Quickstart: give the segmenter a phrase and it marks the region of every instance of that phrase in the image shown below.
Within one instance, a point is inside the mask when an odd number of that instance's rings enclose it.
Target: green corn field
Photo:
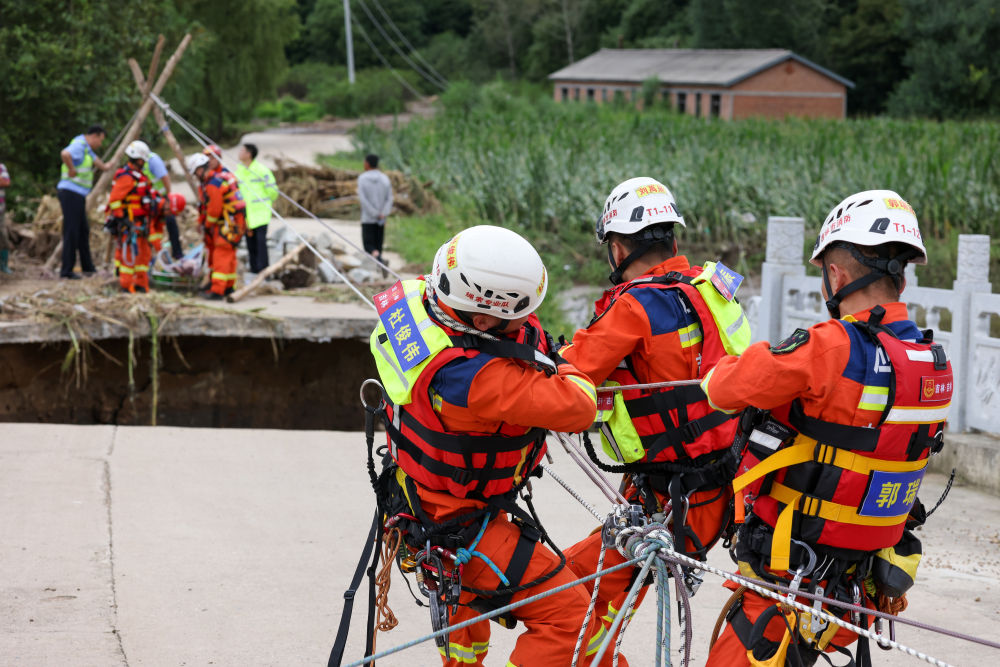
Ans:
[[[809,238],[832,207],[852,192],[876,188],[896,189],[915,208],[927,241],[949,244],[957,233],[997,234],[1000,205],[1000,125],[992,122],[942,122],[887,119],[748,121],[729,122],[694,118],[658,108],[641,111],[623,106],[555,102],[548,98],[515,95],[502,83],[448,91],[439,114],[385,131],[366,125],[356,135],[360,149],[380,154],[388,167],[401,169],[429,182],[456,219],[449,223],[457,228],[483,221],[504,225],[523,233],[543,251],[567,261],[602,264],[593,236],[594,223],[611,188],[626,178],[643,175],[659,179],[671,189],[688,224],[681,241],[711,254],[713,248],[738,248],[740,258],[761,259],[768,215],[803,216]]]

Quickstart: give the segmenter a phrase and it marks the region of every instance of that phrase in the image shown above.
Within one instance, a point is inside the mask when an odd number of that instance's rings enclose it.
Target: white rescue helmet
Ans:
[[[884,277],[890,277],[897,290],[902,291],[905,265],[911,261],[917,264],[927,264],[927,259],[918,224],[913,208],[895,192],[890,190],[870,190],[858,193],[846,198],[832,210],[825,220],[816,241],[810,262],[822,268],[822,277],[827,296],[826,306],[832,317],[841,318],[840,305],[844,298]],[[868,268],[869,272],[842,286],[834,294],[827,266],[822,261],[823,254],[832,247],[843,247],[860,264]],[[864,255],[858,247],[880,247],[876,256]],[[891,257],[888,244],[900,244],[906,248]]]
[[[540,256],[529,242],[518,234],[506,228],[488,225],[482,225],[469,228],[457,234],[437,251],[432,270],[431,279],[435,294],[440,302],[458,311],[489,314],[505,320],[514,320],[534,312],[542,302],[547,290],[547,274]]]
[[[649,177],[635,177],[627,180],[617,185],[608,197],[601,215],[596,224],[596,233],[598,241],[603,244],[607,242],[607,233],[612,232],[628,235],[634,234],[651,225],[674,223],[686,226],[683,218],[679,212],[673,195],[661,182]]]
[[[917,264],[927,264],[927,258],[916,216],[912,207],[896,192],[889,190],[869,190],[852,195],[846,198],[829,213],[821,228],[814,247],[810,262],[817,266],[822,266],[821,255],[831,244],[839,241],[859,246],[871,247],[889,243],[899,243],[913,247],[919,254],[907,260]]]
[[[150,154],[150,148],[146,143],[140,140],[133,141],[126,147],[124,152],[126,156],[132,159],[140,159],[144,161],[148,161]]]
[[[190,155],[185,158],[185,166],[189,173],[193,174],[200,168],[206,166],[209,162],[209,157],[203,153],[196,153]]]

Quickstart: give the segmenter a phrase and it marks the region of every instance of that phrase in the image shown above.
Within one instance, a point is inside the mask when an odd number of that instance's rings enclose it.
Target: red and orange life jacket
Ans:
[[[859,322],[843,322],[845,327],[855,326],[866,332],[875,352],[864,357],[882,366],[885,383],[865,387],[859,408],[873,411],[872,427],[846,426],[807,416],[798,401],[772,411],[770,420],[753,430],[733,488],[738,492],[745,488],[754,513],[774,529],[771,547],[771,569],[788,570],[791,538],[837,550],[868,552],[892,546],[899,541],[925,471],[930,452],[939,450],[954,384],[951,366],[942,347],[926,339],[914,343],[897,339],[887,328]],[[743,504],[737,503],[739,521]],[[858,347],[857,339],[852,337],[852,347]]]
[[[635,389],[619,392],[628,415],[645,451],[641,463],[686,462],[729,447],[735,436],[737,416],[712,410],[700,386],[693,385],[659,389]],[[700,292],[689,280],[702,274],[702,267],[693,267],[683,272],[673,272],[660,276],[648,276],[626,283],[611,291],[596,305],[595,318],[601,316],[625,291],[640,289],[666,289],[678,291],[685,302],[696,314],[697,323],[679,331],[680,343],[684,347],[701,342],[702,348],[699,364],[699,377],[713,367],[726,352],[716,320]],[[618,460],[624,462],[635,459],[619,449],[620,433],[614,433],[614,420],[601,423],[604,441]],[[630,358],[626,358],[610,375],[606,384],[626,385],[639,383]],[[614,397],[612,392],[599,396],[598,410],[608,410]]]
[[[430,388],[435,373],[446,364],[461,357],[470,358],[483,353],[498,357],[519,359],[541,370],[540,360],[546,360],[547,344],[544,336],[531,336],[536,340],[525,340],[526,333],[543,331],[537,318],[532,314],[526,326],[520,330],[518,340],[490,341],[458,332],[434,322],[450,337],[453,345],[436,353],[413,384],[411,402],[405,405],[387,405],[389,452],[406,475],[428,489],[446,492],[456,497],[482,500],[511,493],[534,471],[546,450],[545,429],[503,425],[496,433],[457,433],[446,430],[432,403]]]
[[[152,189],[151,183],[142,171],[127,164],[117,170],[114,177],[116,184],[121,178],[128,177],[132,179],[131,189],[121,198],[109,202],[108,209],[113,216],[127,218],[131,220],[148,217],[149,213],[150,194]]]

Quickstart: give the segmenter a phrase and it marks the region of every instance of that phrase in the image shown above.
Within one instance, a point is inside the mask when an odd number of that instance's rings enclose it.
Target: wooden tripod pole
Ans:
[[[161,108],[157,105],[153,107],[152,112],[159,128],[178,161],[186,179],[196,197],[198,192],[198,185],[193,175],[188,172],[185,166],[185,157],[181,146],[167,123]],[[148,79],[144,79],[141,69],[135,59],[129,59],[129,64],[138,87],[142,91]]]
[[[112,158],[111,163],[115,164],[121,159],[125,148],[138,137],[143,123],[154,105],[152,98],[147,93],[135,119]],[[192,39],[191,34],[186,34],[177,48],[168,60],[150,92],[158,96],[170,77],[184,51]],[[103,172],[98,182],[87,197],[87,209],[90,210],[104,190],[108,187],[113,176],[113,171],[109,169]]]
[[[132,123],[109,162],[112,165],[120,161],[126,147],[138,136],[142,126],[153,105],[153,100],[147,93]],[[186,34],[166,64],[155,84],[149,92],[158,95],[162,90],[192,38],[191,34]],[[103,172],[86,199],[86,211],[92,210],[103,192],[109,185],[114,173],[114,169],[108,169]],[[51,269],[62,250],[61,242],[45,264],[45,269]]]

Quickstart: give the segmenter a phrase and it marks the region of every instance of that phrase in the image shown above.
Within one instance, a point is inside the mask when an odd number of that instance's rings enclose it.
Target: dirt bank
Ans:
[[[237,338],[183,337],[160,340],[162,365],[157,378],[157,424],[176,426],[355,430],[364,424],[358,401],[358,386],[376,372],[365,342],[343,338],[326,343]],[[14,344],[0,346],[0,421],[87,424],[150,425],[154,390],[150,370],[150,340],[136,340],[130,389],[127,340],[101,341],[101,347],[108,356],[92,351],[86,379],[61,370],[69,348],[67,344]]]

